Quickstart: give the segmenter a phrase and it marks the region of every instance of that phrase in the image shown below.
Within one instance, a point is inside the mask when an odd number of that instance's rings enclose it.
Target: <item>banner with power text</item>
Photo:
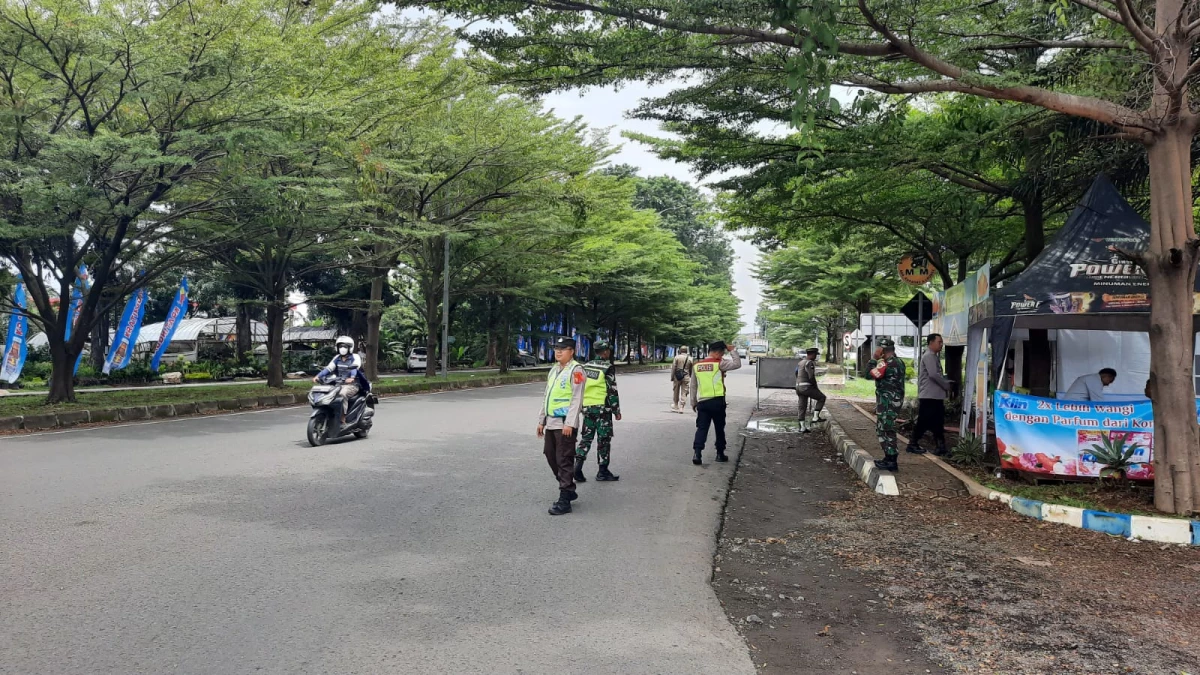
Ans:
[[[184,319],[188,304],[189,285],[186,276],[181,281],[173,302],[168,311],[151,363],[151,370],[157,372],[162,358],[166,351],[180,323]]]
[[[1121,400],[1102,402],[1050,399],[997,391],[994,395],[995,430],[1002,468],[1031,473],[1065,476],[1099,477],[1105,466],[1102,456],[1132,451],[1131,466],[1125,471],[1128,479],[1153,480],[1154,426],[1151,402],[1147,399]]]
[[[13,303],[13,310],[10,317],[4,350],[3,364],[0,368],[0,379],[9,383],[15,383],[19,377],[24,365],[27,354],[28,317],[26,313],[27,301],[25,284],[21,283],[17,287]]]
[[[128,300],[117,329],[116,334],[107,359],[103,368],[105,374],[125,368],[130,362],[140,330],[145,311],[147,291],[144,287],[137,290],[132,297]]]

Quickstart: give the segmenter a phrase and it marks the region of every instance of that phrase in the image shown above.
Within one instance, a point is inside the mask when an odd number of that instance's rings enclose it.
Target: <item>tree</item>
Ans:
[[[179,186],[195,180],[221,181],[213,172],[215,162],[227,154],[232,130],[275,114],[273,104],[255,96],[259,83],[276,75],[281,64],[271,56],[286,36],[260,20],[264,13],[289,4],[269,0],[229,3],[198,0],[186,11],[166,11],[152,0],[82,3],[65,0],[5,0],[0,5],[0,131],[4,150],[0,165],[0,256],[21,275],[29,290],[31,320],[47,334],[53,367],[48,401],[74,400],[72,368],[94,325],[131,292],[187,260],[191,252],[166,247],[164,238],[185,219],[210,207],[210,202],[168,201]],[[68,303],[54,300],[68,297],[78,264],[87,263],[92,281],[70,341],[65,340]]]
[[[811,125],[818,110],[841,108],[829,89],[832,82],[903,96],[949,93],[1022,103],[1104,124],[1113,138],[1144,145],[1150,173],[1151,235],[1146,250],[1122,252],[1146,271],[1153,300],[1150,319],[1151,379],[1155,418],[1156,508],[1175,513],[1200,512],[1200,426],[1196,421],[1192,375],[1192,296],[1200,251],[1192,210],[1191,148],[1200,123],[1189,96],[1200,67],[1194,56],[1200,29],[1200,0],[1156,0],[1151,10],[1134,0],[1063,0],[1059,2],[978,3],[955,0],[915,3],[875,0],[798,2],[762,0],[731,4],[686,0],[650,10],[636,0],[558,1],[447,0],[428,3],[464,14],[490,16],[503,13],[511,30],[495,28],[476,32],[474,41],[509,63],[520,63],[510,74],[541,87],[607,83],[658,75],[683,64],[721,77],[735,57],[773,71],[797,92],[794,122]]]

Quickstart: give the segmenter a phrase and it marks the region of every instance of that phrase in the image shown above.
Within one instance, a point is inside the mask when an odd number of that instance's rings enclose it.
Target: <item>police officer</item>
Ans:
[[[884,459],[875,461],[875,465],[880,469],[894,472],[898,471],[896,422],[903,402],[906,374],[905,363],[895,355],[895,345],[892,340],[885,338],[879,341],[879,345],[868,365],[869,374],[876,384],[876,415],[877,437],[884,452]]]
[[[692,369],[692,387],[690,393],[691,408],[697,413],[696,432],[693,445],[694,456],[692,461],[694,465],[702,465],[702,452],[706,444],[710,423],[716,430],[716,462],[728,462],[725,452],[727,446],[725,432],[726,406],[725,373],[742,367],[739,355],[734,347],[722,341],[710,343],[708,358],[694,362]]]
[[[560,336],[553,341],[555,362],[548,374],[544,398],[539,408],[537,436],[544,439],[544,453],[548,463],[559,484],[559,498],[549,509],[550,515],[560,515],[572,512],[571,502],[577,499],[574,478],[574,435],[581,423],[585,377],[582,366],[575,361],[575,341],[568,337]]]
[[[820,422],[820,414],[826,401],[826,396],[818,387],[816,368],[816,363],[819,353],[818,347],[811,347],[806,350],[806,357],[799,362],[796,372],[796,391],[799,398],[799,413],[800,431],[805,432],[811,432],[811,423]],[[810,422],[807,413],[810,398],[815,401],[815,408]]]
[[[582,431],[576,453],[574,476],[576,482],[587,482],[583,472],[593,439],[597,439],[599,471],[596,477],[597,481],[619,481],[619,476],[612,474],[609,469],[614,417],[621,421],[620,403],[615,374],[615,366],[610,362],[611,347],[603,342],[597,342],[594,347],[595,358],[582,366],[585,378]]]

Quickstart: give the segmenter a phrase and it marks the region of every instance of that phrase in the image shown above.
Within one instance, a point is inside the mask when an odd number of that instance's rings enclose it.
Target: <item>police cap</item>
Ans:
[[[552,342],[553,349],[567,349],[565,348],[575,349],[576,343],[574,339],[566,336],[557,336]]]
[[[715,341],[710,343],[708,347],[709,352],[724,352],[726,349],[726,343],[723,341]]]

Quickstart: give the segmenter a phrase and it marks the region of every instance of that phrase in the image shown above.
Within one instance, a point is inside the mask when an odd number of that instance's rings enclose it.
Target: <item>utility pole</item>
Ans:
[[[441,375],[446,376],[448,372],[449,318],[450,276],[450,242],[449,231],[444,236],[444,269],[443,298]]]

